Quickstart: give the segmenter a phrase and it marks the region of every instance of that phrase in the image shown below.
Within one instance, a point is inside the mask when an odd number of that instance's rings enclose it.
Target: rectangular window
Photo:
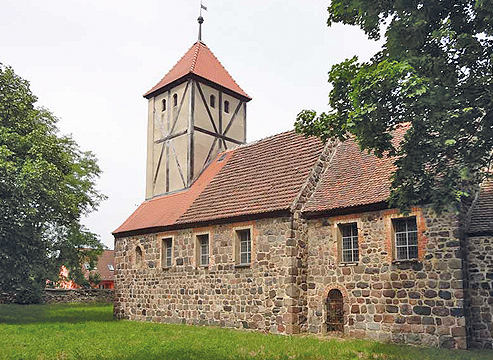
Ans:
[[[342,263],[354,263],[359,261],[359,244],[357,224],[355,222],[350,224],[343,224],[339,226],[341,237]]]
[[[239,245],[239,261],[240,265],[246,264],[250,264],[251,260],[251,238],[250,229],[246,229],[244,230],[238,230],[237,233]]]
[[[393,223],[395,239],[395,254],[397,260],[407,260],[414,259],[418,258],[418,234],[417,227],[416,218],[412,217],[413,218],[394,219]]]
[[[165,268],[171,267],[172,265],[172,238],[167,238],[162,240],[162,266]]]
[[[198,257],[198,261],[200,266],[208,266],[209,264],[209,236],[208,234],[204,234],[202,235],[197,235]]]

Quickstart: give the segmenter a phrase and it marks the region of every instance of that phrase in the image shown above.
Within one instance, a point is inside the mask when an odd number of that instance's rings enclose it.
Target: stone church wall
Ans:
[[[351,337],[446,348],[467,348],[466,331],[463,251],[459,236],[458,217],[447,213],[438,215],[427,207],[413,209],[410,215],[418,220],[418,260],[397,263],[393,256],[392,219],[402,217],[394,209],[312,219],[282,217],[172,231],[165,233],[119,238],[115,240],[115,317],[134,320],[192,324],[254,329],[274,333],[294,334],[299,332],[326,333],[326,300],[330,289],[339,289],[343,295],[344,334]],[[486,262],[481,257],[492,243],[492,237],[472,238],[469,249],[472,295],[471,300],[476,346],[488,347],[491,340],[491,288],[491,254]],[[357,222],[359,241],[359,263],[351,265],[339,262],[338,224]],[[251,266],[235,266],[235,229],[251,228],[252,237]],[[208,233],[210,240],[210,265],[206,268],[196,266],[195,235]],[[173,264],[169,269],[162,266],[162,238],[173,237]],[[143,263],[137,264],[134,251],[138,245],[143,251]]]
[[[469,237],[467,241],[468,279],[469,303],[467,307],[469,319],[469,346],[474,347],[493,349],[493,236],[479,236],[477,237]]]
[[[286,285],[291,254],[286,248],[286,242],[292,235],[290,218],[276,218],[213,226],[205,228],[179,230],[166,233],[115,239],[115,286],[116,298],[114,311],[116,317],[134,320],[192,324],[254,329],[276,333],[292,332],[292,316],[288,313],[289,307],[293,302],[291,284]],[[252,228],[252,266],[244,267],[235,266],[233,245],[236,229],[245,227]],[[195,267],[195,234],[209,233],[211,251],[209,268]],[[161,239],[173,236],[173,267],[163,268],[161,264]],[[141,246],[145,260],[140,266],[136,264],[134,252],[137,245]]]
[[[400,216],[393,210],[387,210],[308,220],[306,234],[308,246],[307,273],[308,320],[307,327],[310,333],[326,333],[327,310],[324,304],[330,289],[339,289],[344,297],[344,333],[352,337],[421,345],[433,347],[466,348],[466,323],[464,313],[463,267],[457,217],[449,214],[436,215],[430,208],[416,208],[410,214],[417,217],[419,256],[417,261],[397,262],[393,259],[392,230],[392,218]],[[358,263],[354,265],[343,265],[338,258],[338,242],[336,232],[339,223],[358,223],[359,248],[360,254]]]

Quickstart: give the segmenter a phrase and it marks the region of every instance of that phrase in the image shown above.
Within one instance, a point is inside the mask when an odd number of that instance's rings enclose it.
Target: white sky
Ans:
[[[12,66],[17,74],[30,81],[32,90],[39,100],[38,105],[48,108],[60,119],[59,126],[62,134],[71,134],[83,150],[91,150],[96,154],[103,172],[98,182],[99,189],[109,197],[98,210],[83,221],[109,248],[113,248],[112,231],[118,227],[144,199],[145,183],[147,103],[142,95],[162,78],[197,39],[199,0],[14,0],[0,0],[0,63]],[[237,82],[253,99],[247,106],[247,140],[252,141],[292,128],[297,113],[305,108],[327,111],[329,87],[326,76],[331,66],[355,55],[366,61],[380,48],[380,43],[371,41],[357,28],[339,25],[328,28],[326,22],[328,1],[286,0],[203,0],[209,11],[204,11],[203,39]]]

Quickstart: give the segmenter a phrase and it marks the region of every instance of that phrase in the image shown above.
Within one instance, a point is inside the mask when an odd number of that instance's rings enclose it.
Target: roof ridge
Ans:
[[[195,68],[199,53],[201,46],[199,45],[203,44],[199,41],[198,41],[193,45],[195,46],[196,44],[196,47],[193,58],[192,59],[190,69],[190,73],[193,73],[195,70]]]

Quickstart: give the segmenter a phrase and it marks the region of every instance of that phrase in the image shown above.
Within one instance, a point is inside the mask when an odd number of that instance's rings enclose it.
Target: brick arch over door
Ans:
[[[348,299],[348,294],[347,290],[343,286],[336,284],[331,284],[326,287],[324,291],[324,296],[327,297],[330,291],[334,289],[336,289],[340,291],[346,303],[347,297]]]

